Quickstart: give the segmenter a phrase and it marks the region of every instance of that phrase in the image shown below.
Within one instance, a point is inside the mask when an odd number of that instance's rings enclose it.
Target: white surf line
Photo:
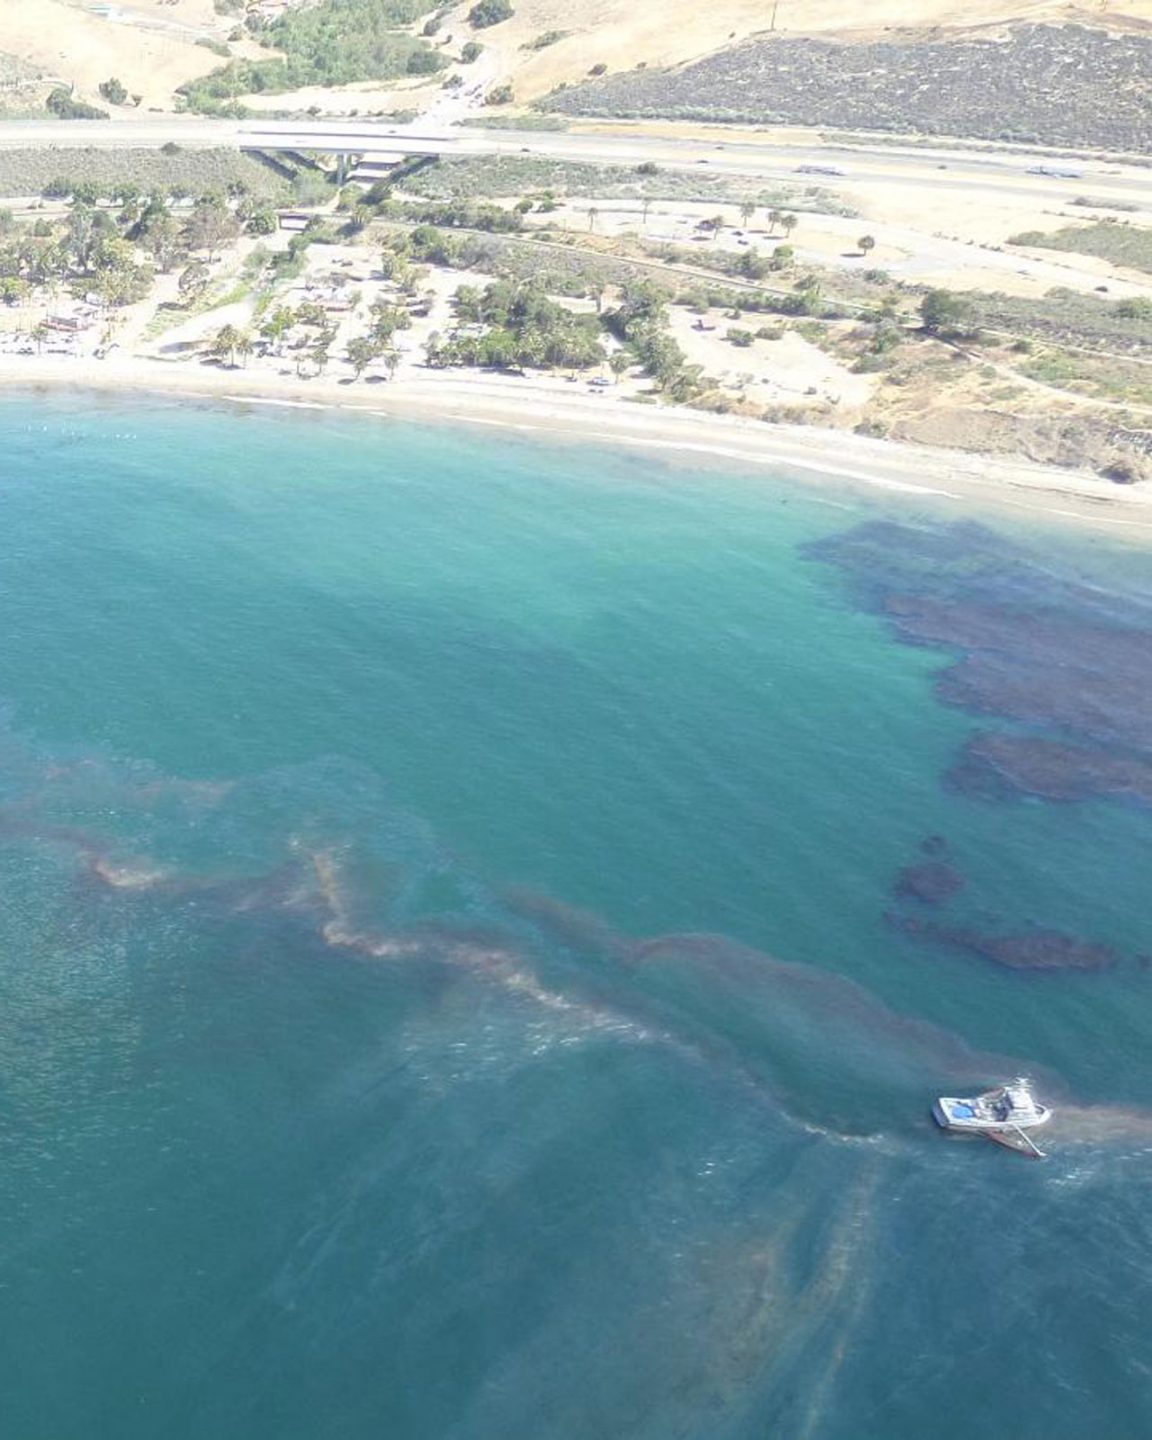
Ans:
[[[618,443],[695,452],[728,458],[744,463],[753,463],[766,466],[783,466],[813,471],[821,475],[846,478],[884,489],[938,496],[962,501],[965,496],[943,489],[887,479],[841,466],[833,460],[822,462],[783,455],[753,455],[746,452],[700,443],[688,443],[654,438],[622,436],[614,439],[613,443]]]
[[[553,427],[474,416],[459,412],[453,412],[449,411],[447,416],[451,419],[464,421],[468,423],[498,428],[533,432],[549,430]],[[570,434],[577,432],[565,431],[561,433]],[[388,412],[372,412],[379,414]]]
[[[337,410],[345,408],[333,403],[312,402],[260,396],[226,394],[220,397],[235,403],[257,404],[276,407],[318,410]]]
[[[609,432],[596,437],[601,443],[698,453],[733,460],[739,463],[767,466],[784,466],[808,470],[826,476],[841,477],[884,489],[943,497],[963,501],[965,496],[943,489],[887,479],[837,465],[834,461],[822,462],[777,455],[759,455],[710,444],[613,433]],[[560,437],[588,438],[584,432],[554,425],[541,426],[476,416],[462,412],[448,412],[449,418],[469,423],[510,430],[541,432]]]
[[[934,496],[965,502],[974,497],[941,488],[888,479],[838,465],[835,461],[821,462],[778,455],[774,456],[757,455],[720,446],[652,437],[620,435],[605,436],[605,442],[642,447],[688,451],[765,466],[782,466],[813,471],[824,476],[844,478],[885,490]],[[965,482],[984,491],[994,503],[1003,503],[1030,511],[1128,528],[1152,529],[1152,522],[1124,519],[1115,516],[1087,515],[1081,511],[1042,507],[995,493],[996,481],[974,476],[964,476]],[[581,431],[544,426],[530,426],[486,418],[482,419],[453,412],[453,417],[500,428],[528,430],[546,430],[552,433],[586,438]],[[1115,505],[1116,501],[1110,497],[1072,494],[1087,506]],[[1009,487],[1039,495],[1047,488],[1042,484],[1008,480]]]
[[[1070,517],[1082,520],[1089,519],[1094,523],[1099,523],[1122,526],[1130,528],[1152,529],[1152,522],[1146,522],[1122,519],[1117,517],[1097,515],[1085,516],[1083,512],[1071,510],[1055,509],[1048,507],[1044,507],[1043,513]]]

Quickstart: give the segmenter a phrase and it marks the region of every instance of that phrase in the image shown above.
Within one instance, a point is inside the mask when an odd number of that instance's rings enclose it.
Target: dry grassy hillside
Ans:
[[[605,64],[611,73],[638,65],[665,66],[700,57],[735,41],[770,29],[775,12],[775,29],[780,35],[860,39],[878,38],[891,30],[971,32],[1012,22],[1071,21],[1121,28],[1152,26],[1152,0],[1098,0],[1080,5],[1051,0],[873,0],[743,0],[585,0],[578,6],[569,0],[515,0],[516,16],[483,37],[499,51],[502,70],[513,77],[519,99],[534,99],[559,83],[579,81],[593,65]],[[536,52],[520,49],[526,42],[552,31],[569,31],[565,39]]]
[[[120,19],[107,19],[67,0],[0,0],[0,53],[15,57],[41,76],[73,85],[79,98],[98,101],[98,85],[113,76],[120,79],[130,93],[142,95],[142,107],[171,105],[175,86],[220,64],[219,58],[194,43],[198,35],[220,35],[224,24],[214,11],[212,0],[118,0],[109,7],[119,12]]]
[[[937,29],[969,33],[1020,21],[1073,20],[1120,29],[1152,26],[1152,0],[1090,0],[1083,5],[1050,0],[891,0],[763,0],[574,0],[515,0],[515,18],[478,35],[495,63],[488,73],[513,80],[518,101],[530,101],[562,83],[578,83],[594,65],[615,73],[643,64],[655,68],[700,58],[773,26],[779,35],[875,39],[894,29],[929,34]],[[38,74],[73,85],[80,98],[98,101],[98,83],[114,75],[147,106],[171,108],[176,86],[219,65],[219,57],[194,42],[201,37],[224,38],[236,22],[216,14],[212,0],[109,0],[110,19],[86,8],[90,0],[0,0],[0,85],[5,78],[5,55],[21,63],[6,66],[10,75],[31,67]],[[469,33],[465,18],[472,0],[462,0],[444,23],[460,40]],[[564,36],[542,49],[524,48],[541,36],[559,31]]]

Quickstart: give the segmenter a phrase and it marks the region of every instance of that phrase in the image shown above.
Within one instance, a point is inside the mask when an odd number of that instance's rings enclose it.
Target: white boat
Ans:
[[[1035,1100],[1028,1079],[1019,1079],[973,1097],[939,1097],[933,1105],[933,1117],[940,1126],[949,1131],[994,1135],[1021,1131],[1045,1124],[1051,1117],[1052,1111]]]

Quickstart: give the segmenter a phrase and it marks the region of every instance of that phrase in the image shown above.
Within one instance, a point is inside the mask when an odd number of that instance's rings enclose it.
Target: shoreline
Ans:
[[[762,421],[624,401],[608,391],[587,391],[548,376],[515,378],[475,372],[446,371],[376,384],[315,379],[130,357],[83,364],[72,358],[0,356],[0,390],[68,389],[119,394],[149,394],[307,410],[373,414],[387,419],[481,425],[557,441],[619,445],[753,469],[766,466],[799,474],[798,483],[815,487],[820,476],[867,489],[956,503],[965,510],[992,505],[1103,528],[1113,535],[1152,542],[1152,488],[1116,486],[1089,474],[1007,457],[918,446],[828,428],[766,424]]]

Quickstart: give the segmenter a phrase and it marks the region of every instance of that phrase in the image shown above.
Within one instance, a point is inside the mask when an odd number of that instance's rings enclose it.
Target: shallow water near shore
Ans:
[[[0,1267],[0,1430],[24,1440],[266,1440],[508,1440],[1059,1437],[1148,1435],[1152,1288],[1152,975],[1146,903],[1152,807],[1107,785],[1146,763],[1138,714],[1152,587],[1145,559],[1085,534],[970,522],[931,504],[500,434],[315,413],[0,396]],[[1026,1069],[1058,1107],[1044,1165],[934,1133],[926,1114],[931,1095]],[[1024,691],[991,666],[1005,637],[1053,659]],[[899,877],[932,863],[960,887],[938,904],[909,895]],[[1015,769],[971,778],[974,735],[1014,745]],[[1054,800],[1019,756],[1062,764],[1089,792]],[[1086,718],[1057,682],[1110,657]],[[1053,934],[1039,965],[1004,964],[999,941]]]

